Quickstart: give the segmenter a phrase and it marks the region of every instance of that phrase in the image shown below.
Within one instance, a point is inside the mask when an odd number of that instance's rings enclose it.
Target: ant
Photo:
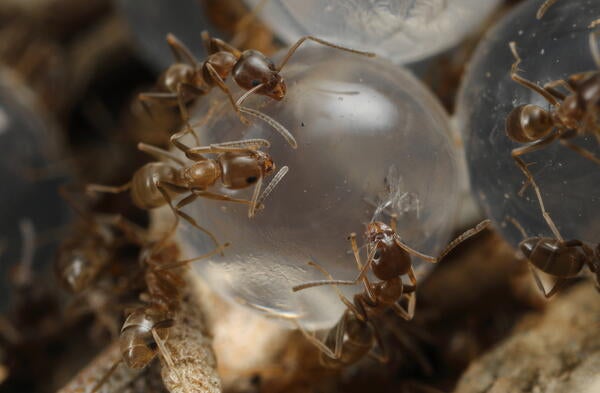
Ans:
[[[349,239],[359,274],[353,281],[336,280],[321,266],[311,260],[309,264],[323,273],[328,280],[310,282],[293,287],[294,292],[308,288],[323,285],[334,285],[339,298],[347,308],[338,322],[329,332],[324,343],[297,325],[310,342],[322,351],[321,361],[326,367],[339,368],[356,362],[367,353],[384,363],[389,359],[375,320],[390,308],[398,315],[406,320],[411,320],[414,315],[416,300],[415,294],[417,281],[412,264],[411,255],[431,263],[436,263],[443,259],[449,252],[465,240],[484,230],[491,221],[485,220],[465,232],[449,243],[437,257],[427,255],[413,249],[403,243],[396,230],[396,222],[394,217],[389,225],[377,220],[367,224],[365,235],[367,242],[367,260],[364,266],[361,261],[355,233],[350,234]],[[355,295],[353,302],[344,296],[337,285],[355,285],[363,282],[364,291]],[[374,283],[367,277],[370,270],[379,281]],[[372,351],[374,343],[382,350],[382,354],[377,354]],[[404,284],[401,278],[406,274],[411,284]],[[398,302],[407,298],[407,308],[402,307]]]
[[[181,288],[187,286],[180,267],[186,267],[192,262],[209,257],[220,251],[219,249],[191,259],[171,262],[176,259],[179,253],[177,245],[171,242],[159,248],[152,242],[147,242],[140,254],[140,261],[145,269],[144,279],[146,286],[146,292],[139,297],[145,302],[144,306],[137,308],[130,312],[122,326],[119,341],[121,356],[93,388],[92,393],[96,393],[122,362],[132,369],[141,369],[147,367],[159,352],[169,367],[174,364],[171,356],[165,345],[168,336],[169,330],[175,323],[174,316],[179,310],[182,298]]]
[[[174,56],[176,63],[170,66],[159,79],[156,87],[158,91],[139,94],[139,99],[143,102],[161,102],[173,105],[178,105],[184,122],[188,123],[189,115],[185,106],[198,97],[206,94],[215,86],[222,90],[228,97],[234,109],[238,113],[257,114],[254,110],[240,106],[225,83],[226,79],[231,75],[238,86],[247,91],[251,91],[281,101],[286,95],[286,84],[280,73],[291,57],[305,41],[310,40],[325,46],[369,57],[375,57],[374,53],[360,51],[334,44],[313,36],[305,36],[301,38],[291,47],[278,65],[262,53],[256,50],[248,50],[242,51],[218,38],[211,37],[207,31],[202,31],[202,39],[208,55],[203,62],[198,61],[187,47],[172,34],[167,34],[167,42]],[[242,121],[246,122],[242,116]]]
[[[263,179],[274,171],[275,165],[269,154],[259,149],[269,147],[270,143],[263,139],[248,139],[191,148],[179,145],[191,163],[187,163],[173,154],[160,148],[142,143],[138,143],[138,149],[151,155],[159,160],[164,158],[173,162],[177,165],[161,161],[148,163],[136,171],[130,181],[123,185],[114,187],[94,184],[87,185],[87,192],[120,193],[129,190],[134,204],[141,209],[152,209],[168,205],[174,214],[176,220],[172,228],[166,235],[165,240],[176,231],[180,216],[196,228],[206,233],[212,239],[216,246],[221,247],[212,233],[198,224],[194,219],[180,210],[200,197],[249,205],[248,216],[252,218],[265,199],[287,173],[289,167],[285,166],[278,171],[261,194]],[[218,182],[230,190],[239,190],[255,185],[251,200],[240,199],[206,190]],[[174,206],[172,196],[186,194],[186,196]],[[215,154],[215,159],[207,158],[204,154]]]
[[[116,257],[117,248],[127,243],[141,245],[145,236],[142,228],[118,215],[109,215],[91,214],[81,209],[75,202],[71,194],[64,185],[59,188],[59,193],[63,198],[79,216],[80,220],[76,224],[72,235],[62,242],[58,249],[54,267],[57,276],[63,287],[73,293],[79,293],[88,288],[97,279],[99,275]]]
[[[590,34],[590,46],[594,60],[599,70],[570,75],[566,80],[559,80],[548,83],[542,87],[518,75],[518,66],[522,60],[517,53],[515,41],[510,43],[510,48],[515,58],[511,71],[512,80],[536,92],[546,99],[553,106],[549,111],[538,106],[529,104],[518,106],[511,111],[506,120],[506,133],[511,140],[525,145],[513,149],[511,154],[517,165],[528,180],[518,194],[522,194],[529,183],[536,187],[533,177],[521,156],[544,148],[557,140],[563,145],[587,159],[600,165],[600,159],[591,152],[571,142],[572,138],[592,133],[600,142],[600,128],[598,124],[598,105],[600,101],[600,53],[596,48],[595,41],[596,32]],[[554,88],[559,85],[565,87],[569,92],[568,96]]]
[[[536,195],[544,217],[555,237],[529,237],[523,227],[513,217],[506,217],[519,231],[524,239],[519,244],[519,249],[528,260],[536,284],[546,298],[552,297],[568,279],[576,277],[586,265],[595,276],[596,286],[600,292],[600,243],[593,249],[580,240],[569,240],[565,241],[549,214],[545,210],[540,191],[536,189]],[[547,291],[537,271],[538,270],[556,279],[553,286]]]

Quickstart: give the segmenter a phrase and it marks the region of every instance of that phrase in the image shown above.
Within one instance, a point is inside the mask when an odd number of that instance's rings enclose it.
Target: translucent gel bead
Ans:
[[[24,87],[16,76],[4,68],[0,68],[0,146],[2,150],[0,157],[0,214],[1,220],[0,239],[4,251],[0,254],[0,313],[4,310],[10,298],[9,285],[9,273],[11,268],[20,262],[22,237],[19,230],[19,221],[30,220],[39,236],[47,235],[50,231],[59,229],[69,218],[69,209],[56,192],[58,185],[65,180],[54,175],[35,181],[32,169],[48,169],[50,163],[56,163],[56,136],[48,120],[43,116],[31,91]],[[41,245],[35,249],[35,263],[40,269],[52,262],[52,254],[47,242],[45,246]]]
[[[162,71],[172,64],[174,60],[165,38],[168,33],[173,33],[200,59],[206,56],[200,35],[203,30],[213,30],[209,23],[202,6],[198,0],[154,0],[150,1],[144,0],[117,0],[117,7],[126,20],[135,40],[137,49],[144,60],[154,66],[156,70]]]
[[[504,236],[515,246],[523,238],[512,224],[505,222],[507,216],[515,218],[524,228],[529,236],[540,235],[552,236],[543,218],[531,186],[521,198],[517,194],[524,182],[524,177],[511,158],[511,150],[520,145],[509,140],[505,132],[505,119],[513,108],[522,104],[534,104],[549,109],[549,104],[541,96],[511,80],[509,73],[514,59],[509,49],[509,42],[514,41],[523,60],[519,67],[520,75],[540,85],[579,72],[597,70],[597,66],[593,63],[588,42],[590,22],[600,16],[600,2],[581,0],[560,1],[552,7],[540,22],[534,17],[541,2],[529,1],[517,7],[489,32],[476,51],[463,83],[458,104],[458,115],[464,134],[473,191],[487,214],[495,220]],[[546,149],[523,156],[541,189],[546,207],[565,238],[575,238],[595,244],[599,241],[600,215],[600,167],[556,142]],[[573,141],[599,155],[598,141],[592,136]]]
[[[373,51],[398,63],[405,63],[419,60],[448,48],[457,43],[481,24],[500,1],[497,0],[325,0],[269,0],[260,15],[272,29],[290,44],[304,35],[314,35],[347,46]],[[256,6],[260,0],[245,0],[249,5]]]
[[[358,234],[359,246],[364,245],[363,230],[374,214],[373,203],[391,200],[391,212],[398,216],[399,233],[408,244],[428,253],[437,253],[449,239],[459,198],[458,173],[455,149],[450,135],[447,116],[433,96],[410,74],[386,61],[351,55],[333,49],[312,47],[301,50],[282,71],[288,87],[286,98],[279,102],[259,96],[251,97],[245,105],[261,110],[289,128],[299,143],[295,151],[265,123],[255,120],[249,129],[243,126],[220,91],[214,91],[195,112],[199,117],[207,111],[207,102],[219,96],[220,103],[212,122],[199,134],[203,145],[247,138],[266,138],[273,143],[269,151],[278,167],[288,164],[290,171],[267,200],[265,208],[253,220],[247,217],[247,207],[213,200],[200,200],[184,209],[222,241],[231,243],[224,256],[198,262],[193,266],[220,293],[262,310],[302,318],[309,328],[331,326],[340,316],[343,306],[332,287],[313,288],[294,293],[291,286],[313,280],[324,279],[323,275],[306,263],[311,260],[318,262],[337,279],[352,279],[358,274],[347,237],[352,231]],[[209,251],[215,246],[196,230],[189,227],[181,234],[189,246],[189,257]],[[415,264],[420,278],[430,265],[417,260]],[[250,198],[252,189],[227,193],[237,197]],[[362,288],[355,286],[342,288],[348,296]],[[382,214],[378,219],[389,221],[389,216]]]

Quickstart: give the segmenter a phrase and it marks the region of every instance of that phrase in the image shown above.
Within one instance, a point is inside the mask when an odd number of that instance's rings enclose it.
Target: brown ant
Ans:
[[[515,41],[510,43],[510,47],[515,59],[511,71],[511,78],[516,82],[536,92],[546,99],[553,106],[549,111],[538,106],[529,104],[518,106],[511,111],[506,120],[506,133],[512,141],[527,144],[513,149],[511,154],[517,165],[527,178],[527,182],[518,194],[522,194],[528,183],[537,188],[532,175],[521,156],[544,148],[557,140],[562,144],[587,159],[600,165],[600,159],[591,152],[571,142],[572,138],[592,133],[600,142],[600,128],[598,122],[598,106],[600,102],[600,54],[595,45],[595,33],[590,33],[590,44],[594,60],[598,66],[599,70],[575,74],[570,76],[566,80],[559,80],[548,83],[542,87],[518,75],[518,66],[522,60],[517,53]],[[568,96],[554,88],[559,85],[565,87],[569,92]]]
[[[192,262],[209,257],[220,251],[219,249],[191,259],[175,261],[179,253],[177,245],[171,242],[158,248],[154,242],[147,242],[140,254],[140,261],[146,270],[144,279],[147,292],[141,295],[145,305],[134,310],[128,315],[122,327],[119,339],[120,350],[122,355],[96,384],[92,391],[94,393],[107,381],[110,376],[123,361],[131,369],[141,369],[147,367],[159,352],[169,367],[173,366],[173,361],[169,352],[164,343],[168,337],[169,330],[174,324],[174,315],[178,312],[182,298],[181,290],[186,284],[181,267],[186,267]]]
[[[566,281],[579,275],[585,264],[595,276],[596,285],[600,292],[600,243],[593,249],[580,240],[569,240],[565,241],[549,214],[544,209],[541,194],[537,190],[536,195],[545,219],[555,237],[529,237],[522,226],[513,217],[507,217],[519,231],[524,239],[519,244],[520,250],[530,263],[530,268],[536,284],[546,298],[553,296]],[[547,291],[537,271],[538,270],[556,279],[554,285]]]
[[[301,38],[291,47],[278,65],[262,53],[255,50],[249,50],[241,51],[233,46],[218,38],[211,37],[208,32],[204,31],[201,36],[208,55],[204,61],[199,62],[187,47],[172,34],[167,34],[167,41],[177,62],[169,67],[159,79],[157,86],[158,92],[141,93],[138,98],[143,102],[155,101],[179,106],[184,122],[188,122],[189,117],[186,105],[198,97],[206,94],[215,86],[219,88],[226,94],[237,113],[257,114],[254,110],[240,106],[225,83],[230,74],[238,86],[247,91],[251,90],[258,94],[267,96],[276,100],[282,100],[286,94],[286,84],[280,72],[292,56],[305,41],[310,40],[325,46],[361,55],[373,57],[374,53],[360,51],[340,46],[312,36],[306,36]]]
[[[322,272],[329,280],[310,282],[293,287],[294,292],[308,288],[323,285],[334,285],[339,298],[345,304],[346,309],[339,321],[329,332],[324,343],[298,326],[311,343],[322,351],[321,360],[325,366],[337,368],[352,364],[368,353],[380,361],[387,361],[388,356],[376,324],[377,318],[390,308],[398,315],[407,321],[413,318],[416,302],[415,294],[417,283],[416,275],[412,266],[411,255],[431,263],[436,263],[443,259],[449,252],[462,242],[485,229],[490,221],[486,220],[465,232],[449,243],[438,257],[429,256],[413,249],[403,243],[396,231],[396,223],[394,218],[390,225],[377,221],[368,222],[365,235],[367,242],[367,263],[362,264],[356,239],[356,234],[352,233],[349,238],[359,273],[353,281],[336,280],[321,266],[312,261],[308,263]],[[353,302],[346,298],[336,286],[341,285],[355,285],[362,282],[364,286],[364,291],[354,296]],[[379,281],[373,284],[367,276],[370,270]],[[383,354],[375,354],[372,349],[376,342]],[[402,307],[399,303],[403,298],[407,298],[407,308]],[[401,278],[406,274],[411,284],[404,284]]]
[[[209,235],[218,248],[219,243],[211,232],[201,226],[191,217],[180,210],[200,197],[249,205],[248,216],[253,217],[262,203],[289,170],[287,166],[282,167],[261,194],[263,179],[274,171],[275,166],[269,154],[259,149],[269,147],[270,143],[263,139],[248,139],[190,148],[183,145],[178,146],[185,152],[187,158],[191,163],[186,162],[168,151],[149,145],[139,143],[137,148],[159,159],[169,159],[177,165],[160,161],[146,164],[135,172],[130,182],[116,187],[92,184],[87,186],[87,191],[94,192],[119,193],[130,189],[133,204],[142,209],[152,209],[167,205],[172,209],[176,219],[173,227],[165,239],[175,232],[180,216],[193,226]],[[254,192],[250,200],[234,198],[227,195],[206,190],[218,182],[226,188],[232,190],[243,189],[254,185]],[[186,194],[186,196],[174,206],[172,196]],[[207,158],[204,154],[216,154],[215,159]]]
[[[90,286],[110,263],[115,260],[117,248],[127,243],[141,245],[144,237],[142,228],[118,215],[109,215],[91,214],[81,209],[75,202],[65,187],[59,187],[59,193],[80,217],[74,228],[73,235],[64,240],[59,247],[54,265],[56,274],[63,287],[73,293],[79,293]]]

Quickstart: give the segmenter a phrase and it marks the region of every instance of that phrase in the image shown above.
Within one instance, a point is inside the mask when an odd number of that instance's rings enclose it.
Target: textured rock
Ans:
[[[454,393],[520,393],[524,392],[555,393],[600,393],[600,296],[588,281],[552,299],[544,314],[527,316],[510,338],[489,353],[473,363],[465,373],[457,385]]]

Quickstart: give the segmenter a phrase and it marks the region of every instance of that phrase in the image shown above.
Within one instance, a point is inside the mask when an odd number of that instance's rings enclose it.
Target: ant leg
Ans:
[[[382,363],[389,363],[390,357],[387,346],[385,344],[380,332],[379,327],[374,321],[370,321],[371,326],[374,333],[375,340],[377,345],[381,350],[381,354],[376,353],[373,349],[369,352],[369,356]]]
[[[220,51],[224,51],[232,53],[235,57],[239,59],[242,53],[240,50],[220,39],[211,37],[207,30],[201,32],[201,37],[206,50],[209,55]]]
[[[340,320],[336,325],[334,347],[334,355],[335,355],[334,359],[340,359],[342,355],[343,347],[343,341],[346,331],[346,323],[348,316],[349,311],[347,309],[342,316]]]
[[[297,41],[288,51],[280,63],[275,69],[280,72],[292,56],[305,41],[310,40],[320,44],[326,46],[348,52],[369,57],[374,57],[377,55],[375,53],[356,50],[354,49],[338,45],[321,39],[313,36],[304,36]]]
[[[349,237],[349,238],[356,263],[358,270],[361,274],[364,287],[367,294],[370,300],[376,301],[376,296],[372,290],[372,286],[366,274],[362,274],[364,266],[362,264],[356,239],[356,233],[352,232]],[[367,261],[367,265],[370,266],[373,258],[372,257]],[[374,252],[369,252],[369,256],[374,255]],[[373,249],[377,249],[374,246]]]
[[[550,93],[543,88],[532,82],[518,75],[518,67],[521,61],[521,59],[516,48],[516,44],[513,40],[509,45],[512,53],[516,61],[512,65],[510,75],[512,80],[536,92],[545,98],[550,104],[558,107],[559,103],[555,97]]]
[[[96,192],[117,194],[129,190],[131,187],[131,182],[128,182],[120,186],[108,186],[96,184],[87,184],[85,189],[87,193],[92,193]]]
[[[178,226],[179,222],[179,218],[182,218],[188,222],[192,226],[208,235],[214,243],[216,248],[220,248],[221,246],[212,232],[205,228],[201,226],[189,215],[173,205],[171,198],[168,193],[165,187],[170,187],[168,183],[163,184],[158,181],[154,181],[157,188],[161,193],[163,197],[174,214],[175,220],[173,227],[170,229],[159,243],[160,247],[157,246],[156,249],[160,249],[166,242],[175,232]]]
[[[536,18],[539,20],[543,18],[544,15],[551,6],[559,0],[546,0],[539,8],[536,14]]]
[[[416,294],[415,292],[417,284],[417,279],[413,267],[411,266],[407,274],[408,274],[410,280],[413,287],[411,292],[402,294],[408,298],[408,305],[406,309],[402,307],[399,303],[394,303],[393,308],[394,312],[399,316],[404,319],[408,321],[413,319],[415,311],[416,305]]]
[[[296,292],[307,288],[326,285],[354,285],[358,284],[361,280],[363,276],[365,276],[372,264],[373,260],[377,248],[378,247],[374,246],[368,256],[367,263],[363,267],[356,279],[351,281],[345,280],[334,280],[329,273],[328,273],[321,267],[314,262],[309,262],[309,265],[314,266],[330,278],[328,280],[314,281],[298,285],[293,287],[293,291]]]
[[[234,198],[224,194],[219,194],[207,191],[199,190],[192,190],[190,195],[182,199],[176,206],[177,209],[180,209],[195,201],[198,197],[202,197],[208,199],[231,202],[233,203],[248,204],[248,205],[252,202],[248,200]]]
[[[256,19],[257,14],[261,12],[268,0],[260,0],[256,6],[254,6],[250,12],[245,14],[236,24],[234,28],[235,34],[231,41],[231,46],[238,47],[242,45],[243,41],[247,38],[248,34],[248,28],[251,22]]]
[[[481,222],[474,227],[469,229],[450,242],[444,249],[437,257],[430,256],[422,253],[413,249],[401,241],[398,235],[395,235],[394,238],[396,244],[407,252],[430,263],[436,263],[442,260],[447,254],[464,241],[482,231],[489,225],[491,221],[487,219]]]
[[[516,164],[524,174],[528,181],[532,186],[535,192],[543,216],[547,224],[555,236],[560,241],[564,241],[557,227],[546,210],[541,193],[541,191],[524,161],[519,157],[522,155],[540,149],[555,140],[558,134],[554,134],[529,145],[514,149],[511,154]]]
[[[188,384],[183,377],[179,371],[175,366],[172,355],[166,346],[165,341],[159,336],[154,327],[151,330],[152,335],[158,347],[159,351],[163,358],[165,363],[166,363],[168,368],[176,374],[179,381],[180,386],[184,387],[184,391],[188,392],[187,388]]]
[[[174,206],[170,196],[164,188],[163,184],[157,182],[157,187],[167,202],[169,206],[175,215],[175,221],[176,221],[166,239],[172,235],[177,230],[177,226],[179,223],[179,217],[180,217],[187,221],[191,225],[195,228],[207,234],[214,243],[216,248],[222,247],[213,233],[207,229],[200,225],[188,214],[183,211],[179,208]],[[168,183],[164,185],[168,187]]]
[[[595,31],[590,33],[589,38],[590,51],[592,55],[594,61],[597,67],[600,69],[600,51],[598,48],[597,40],[597,36],[600,36],[600,31]],[[599,23],[600,25],[600,19],[593,21],[590,27],[595,28]]]
[[[128,240],[134,243],[139,245],[143,245],[148,237],[146,230],[138,225],[119,214],[115,214],[117,215],[101,216],[98,217],[98,220],[107,222],[116,227],[122,232]]]
[[[167,42],[171,50],[174,57],[177,62],[183,62],[193,66],[197,65],[198,61],[186,45],[181,42],[174,34],[168,33],[166,37]]]
[[[206,63],[205,66],[209,73],[211,78],[217,85],[228,97],[235,111],[237,112],[241,122],[246,125],[250,125],[250,123],[241,113],[240,109],[235,100],[231,92],[223,80],[214,68],[210,63]]]
[[[352,281],[334,280],[330,273],[324,268],[315,262],[313,261],[309,261],[308,264],[314,267],[329,279],[326,281],[317,281],[312,283],[317,285],[310,285],[311,283],[303,284],[293,287],[293,291],[296,292],[303,289],[314,286],[325,285],[333,285],[336,292],[339,298],[347,307],[351,311],[357,316],[362,314],[350,300],[346,297],[345,297],[337,286],[340,285],[356,285],[357,281]]]
[[[549,82],[543,85],[543,89],[554,96],[556,98],[562,101],[566,98],[566,94],[565,94],[555,88],[558,86],[561,86],[565,88],[570,92],[573,92],[571,87],[566,81],[561,79],[562,80],[558,80],[550,82]]]
[[[256,201],[253,207],[253,214],[249,217],[251,218],[255,215],[256,209],[260,209],[264,208],[264,203],[263,205],[264,200],[268,197],[283,178],[287,173],[289,171],[289,167],[285,166],[278,171]]]
[[[214,255],[218,254],[223,255],[224,249],[230,246],[230,243],[226,242],[221,246],[211,251],[193,258],[178,261],[159,265],[153,268],[153,271],[162,271],[181,267],[186,266],[193,262],[208,258]]]
[[[530,269],[534,278],[536,284],[545,297],[548,298],[552,297],[562,286],[567,280],[562,278],[558,278],[555,282],[553,286],[547,291],[537,271],[535,270],[536,268],[530,265]]]
[[[569,140],[565,139],[560,139],[559,142],[564,146],[572,150],[584,158],[585,158],[595,163],[600,165],[600,158],[597,157],[590,151],[573,143]]]
[[[174,134],[170,137],[170,141],[174,146],[180,150],[185,153],[190,147],[178,141],[186,135],[191,133],[194,137],[197,145],[200,145],[196,132],[194,127],[201,127],[207,124],[210,119],[212,119],[218,106],[216,105],[211,105],[208,111],[202,118],[202,119],[193,125],[191,124],[186,124],[183,129]],[[202,157],[196,157],[196,159],[187,157],[195,161],[199,161],[205,159]]]
[[[321,341],[315,337],[315,335],[310,333],[299,323],[295,320],[292,320],[292,322],[296,327],[310,343],[323,353],[332,359],[336,359],[335,353],[326,345]]]
[[[101,387],[107,382],[110,377],[116,370],[121,363],[122,363],[123,359],[122,357],[119,357],[107,371],[104,375],[95,385],[92,389],[90,393],[94,393],[98,392]]]
[[[139,150],[148,154],[160,161],[164,159],[173,161],[182,167],[186,165],[180,158],[169,152],[163,149],[157,147],[140,142],[137,146]]]

